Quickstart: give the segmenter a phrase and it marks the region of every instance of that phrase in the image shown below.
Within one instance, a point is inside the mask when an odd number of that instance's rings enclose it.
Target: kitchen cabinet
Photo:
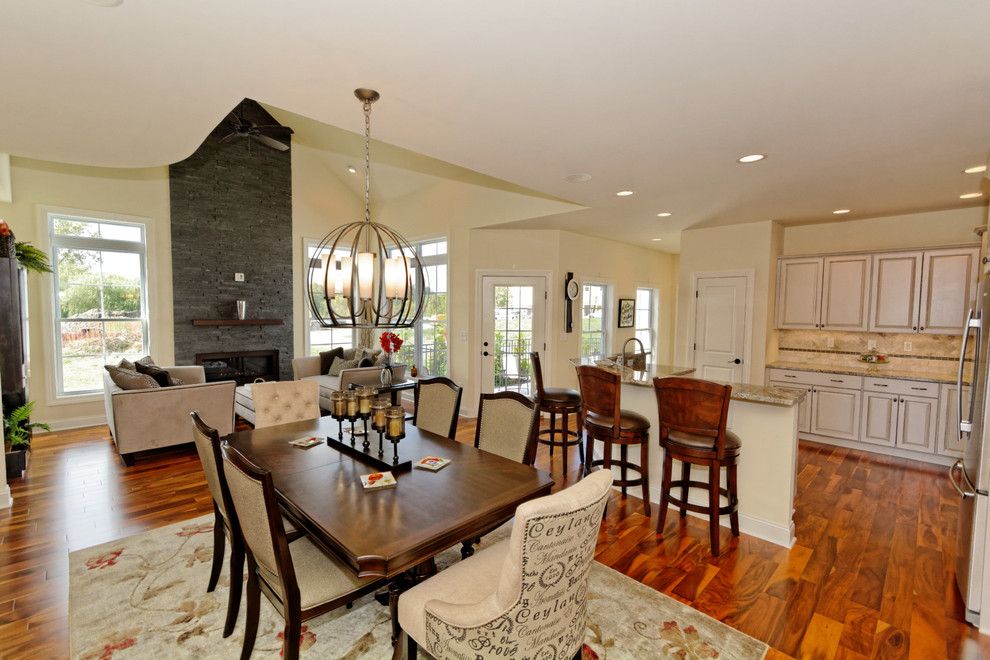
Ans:
[[[861,397],[861,391],[837,387],[822,386],[818,385],[813,388],[810,432],[819,435],[850,440],[859,440]]]
[[[895,252],[874,255],[871,285],[871,303],[869,311],[868,330],[876,332],[888,332],[909,333],[918,331],[918,309],[922,280],[923,252]]]
[[[972,305],[975,297],[979,264],[979,248],[966,248],[928,250],[924,252],[924,264],[922,269],[919,332],[931,334],[948,334],[959,335],[966,318],[967,311]]]
[[[803,384],[798,384],[793,382],[779,381],[770,380],[771,387],[780,387],[792,389],[805,389],[807,393],[805,397],[798,405],[798,433],[809,433],[811,430],[811,424],[812,386]]]
[[[827,330],[854,331],[867,331],[870,302],[872,255],[839,255],[823,257],[823,277],[820,328]]]
[[[822,257],[781,258],[778,263],[776,310],[776,324],[779,329],[814,329],[820,327],[822,276],[824,261]]]
[[[942,384],[939,400],[939,425],[936,450],[938,454],[962,459],[965,451],[965,440],[961,441],[959,435],[959,423],[957,399],[960,393],[956,384]],[[970,399],[971,391],[969,387],[963,387],[963,415],[968,417],[970,406]]]
[[[894,446],[896,442],[898,418],[897,395],[865,391],[863,397],[862,426],[860,440],[868,443],[887,446]]]
[[[938,400],[932,398],[902,395],[898,397],[897,437],[896,446],[905,449],[926,453],[934,453],[937,428]]]

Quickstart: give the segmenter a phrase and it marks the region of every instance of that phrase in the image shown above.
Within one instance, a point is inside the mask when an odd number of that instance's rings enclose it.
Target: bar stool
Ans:
[[[585,470],[586,474],[595,466],[601,465],[605,469],[609,469],[614,465],[620,468],[621,479],[613,481],[613,485],[620,486],[624,497],[628,486],[642,485],[645,516],[649,516],[651,511],[649,495],[649,437],[650,421],[636,412],[620,409],[621,377],[619,373],[592,366],[583,365],[576,368],[584,409],[584,428],[587,439]],[[627,454],[628,445],[640,444],[640,464],[629,462]],[[594,440],[601,440],[604,444],[604,459],[593,459]],[[612,444],[620,446],[620,459],[612,458]],[[627,479],[627,469],[631,469],[641,475],[635,479]]]
[[[713,556],[719,556],[719,523],[721,515],[729,514],[732,534],[739,537],[737,482],[737,461],[741,447],[740,437],[725,428],[732,386],[688,378],[655,378],[653,382],[658,406],[660,433],[659,444],[664,451],[662,487],[657,533],[663,533],[668,504],[679,507],[681,518],[689,511],[708,514],[711,551]],[[688,492],[690,487],[703,488],[708,491],[708,506],[688,503]],[[691,464],[709,467],[708,482],[692,481],[690,476]],[[672,463],[675,459],[682,462],[681,480],[671,481]],[[727,488],[721,488],[721,469],[727,467]],[[680,488],[680,498],[673,497],[670,492],[675,488]],[[727,498],[729,504],[720,507],[720,495]]]
[[[556,446],[560,446],[563,453],[563,475],[567,474],[568,463],[567,456],[568,447],[577,445],[582,466],[585,462],[585,458],[582,443],[581,431],[583,424],[582,397],[576,390],[564,388],[544,388],[542,369],[538,352],[530,352],[530,357],[537,389],[537,395],[535,399],[541,414],[545,412],[550,413],[550,428],[539,431],[538,439],[541,444],[549,445],[551,457]],[[576,415],[576,430],[569,430],[569,414]],[[556,429],[556,414],[562,414],[562,429]],[[561,435],[560,440],[556,438],[557,432]]]

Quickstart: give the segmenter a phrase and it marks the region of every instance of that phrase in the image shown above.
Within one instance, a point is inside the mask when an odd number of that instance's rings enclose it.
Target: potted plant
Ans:
[[[6,472],[8,482],[13,479],[21,476],[27,466],[27,462],[32,436],[35,429],[51,430],[48,424],[29,421],[35,402],[30,401],[25,404],[14,409],[3,419]]]
[[[10,227],[4,220],[0,219],[0,254],[8,254],[9,243],[13,242],[15,256],[19,265],[29,272],[44,273],[53,273],[47,254],[29,242],[23,241],[16,241]]]

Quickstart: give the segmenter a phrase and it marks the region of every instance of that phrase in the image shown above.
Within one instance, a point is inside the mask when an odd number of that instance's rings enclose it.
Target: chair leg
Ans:
[[[625,482],[627,478],[627,467],[628,463],[627,456],[627,445],[623,444],[620,447],[620,479]],[[621,489],[622,496],[625,497],[627,493],[627,487],[622,484]]]
[[[592,433],[586,431],[586,448],[585,455],[584,472],[586,476],[590,474],[593,457],[594,439]]]
[[[681,501],[686,503],[688,501],[689,493],[689,487],[688,483],[690,479],[691,471],[691,464],[686,461],[681,461],[681,481],[683,482],[681,488]],[[679,514],[681,518],[685,518],[687,514],[687,510],[685,508],[681,508]]]
[[[210,593],[216,588],[222,567],[226,543],[223,519],[218,511],[215,508],[215,514],[213,540],[213,551],[211,572],[208,584],[207,592]]]
[[[644,513],[648,518],[651,514],[651,507],[649,487],[649,441],[646,437],[641,444],[640,470],[642,479],[642,486],[644,506]]]
[[[732,507],[730,515],[730,525],[733,536],[740,536],[739,526],[738,507],[737,482],[737,466],[733,464],[727,467],[727,483],[729,494],[729,500]]]
[[[416,660],[418,653],[418,646],[416,641],[411,636],[404,632],[403,634],[406,639],[406,660]]]
[[[253,560],[249,559],[248,563],[249,567],[248,572],[246,618],[244,640],[242,649],[241,660],[249,660],[255,644],[259,620],[260,608],[260,587],[255,573],[256,569]]]
[[[576,430],[577,434],[577,444],[581,465],[584,466],[586,462],[585,457],[585,453],[583,443],[584,422],[583,409],[579,409],[577,413],[577,426]]]
[[[474,554],[473,544],[473,540],[466,540],[462,542],[461,554],[462,560],[466,559]]]
[[[672,463],[672,459],[669,451],[665,450],[663,459],[660,507],[656,531],[659,535],[663,533],[668,510],[671,484]]]
[[[227,612],[223,633],[224,638],[229,637],[232,633],[237,621],[243,585],[244,551],[241,542],[231,541],[230,573],[230,587]]]
[[[283,634],[283,647],[282,660],[298,660],[300,651],[301,620],[299,611],[289,611],[286,619],[286,623]]]
[[[568,432],[569,428],[569,413],[565,410],[562,414],[562,448],[563,470],[563,475],[567,476],[568,464],[568,452],[569,436]]]
[[[551,411],[550,416],[549,445],[549,455],[552,457],[554,453],[555,438],[556,418],[556,413]]]
[[[711,554],[717,557],[720,553],[719,543],[720,539],[719,529],[720,523],[718,510],[720,502],[719,489],[719,481],[720,469],[717,462],[713,462],[709,467],[709,526],[711,550]]]

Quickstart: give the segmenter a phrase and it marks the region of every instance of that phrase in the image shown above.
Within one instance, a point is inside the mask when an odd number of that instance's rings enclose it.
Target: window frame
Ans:
[[[645,330],[649,332],[650,338],[650,344],[646,349],[655,357],[657,353],[657,348],[659,317],[659,291],[656,287],[636,285],[634,300],[636,301],[634,309],[634,319],[633,336],[638,337],[641,330]],[[649,308],[649,319],[650,327],[644,328],[639,327],[635,322],[638,317],[638,313],[642,308],[638,306],[640,291],[645,291],[649,293],[650,297]]]
[[[303,344],[303,356],[312,357],[312,349],[311,334],[313,329],[312,324],[314,320],[310,303],[310,292],[309,288],[310,278],[310,250],[319,248],[321,240],[310,238],[303,238],[303,275],[302,279],[303,293],[303,325],[304,329]],[[330,331],[348,329],[351,333],[351,342],[349,348],[354,348],[359,338],[360,330],[347,328],[331,328]],[[331,347],[342,345],[331,342]]]
[[[425,373],[423,363],[423,320],[422,316],[413,326],[414,364],[420,374],[432,376],[449,376],[450,372],[450,272],[450,241],[446,235],[441,235],[409,241],[412,247],[424,268],[442,265],[446,267],[445,290],[446,299],[443,323],[447,330],[446,361],[447,368],[445,373],[441,374],[432,372]],[[441,255],[423,256],[422,251],[423,246],[437,243],[446,243],[445,252]],[[423,302],[425,308],[428,296],[438,294],[431,289],[433,285],[425,277],[427,286]]]
[[[49,344],[53,347],[52,381],[50,387],[54,402],[72,403],[98,399],[102,392],[102,386],[91,390],[72,392],[64,392],[63,353],[61,326],[67,322],[96,322],[105,323],[123,320],[140,321],[142,326],[142,341],[145,354],[152,354],[152,343],[149,289],[149,242],[152,226],[150,219],[146,218],[124,216],[108,213],[42,207],[41,211],[52,268],[52,286],[50,290],[52,323],[48,325],[53,333]],[[140,266],[141,286],[141,317],[123,319],[106,317],[82,319],[62,319],[61,314],[60,283],[61,277],[58,265],[58,250],[94,250],[138,255]],[[55,219],[135,227],[141,230],[141,242],[112,239],[59,235],[55,233]]]
[[[602,339],[601,343],[602,351],[599,357],[605,357],[611,352],[612,332],[611,327],[612,285],[605,281],[593,279],[581,280],[581,298],[579,319],[580,325],[579,353],[581,358],[592,357],[584,354],[584,338],[586,334],[584,327],[584,296],[586,287],[600,287],[602,291],[602,328],[600,332]]]

